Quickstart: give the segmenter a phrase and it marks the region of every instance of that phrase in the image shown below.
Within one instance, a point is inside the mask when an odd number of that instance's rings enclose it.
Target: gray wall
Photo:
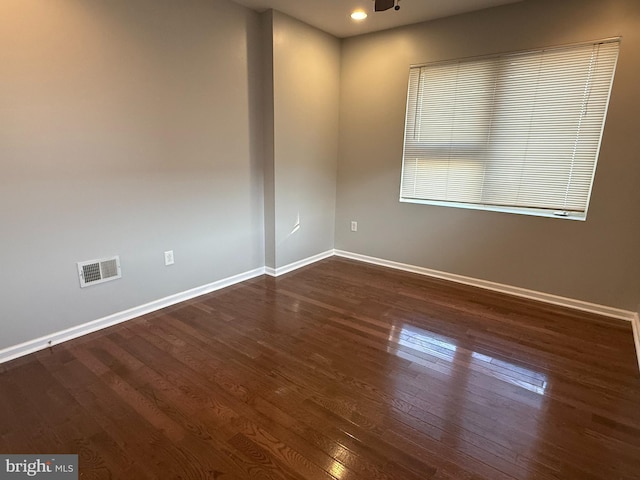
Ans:
[[[273,111],[274,229],[275,267],[281,267],[333,248],[334,242],[336,173],[338,152],[338,119],[340,91],[340,40],[274,10],[272,14],[273,64]]]
[[[640,275],[640,137],[637,118],[640,107],[640,3],[636,0],[532,0],[525,2],[345,40],[342,46],[342,59],[339,161],[335,248],[634,311],[637,306],[638,279]],[[620,56],[587,222],[398,203],[408,68],[412,64],[599,39],[619,35],[623,37]],[[349,220],[358,220],[359,232],[349,232]]]
[[[264,265],[260,64],[260,27],[258,14],[225,0],[1,0],[0,5],[0,243],[0,349]],[[121,255],[123,279],[80,290],[75,262],[113,255]],[[165,268],[162,251],[173,248],[177,264]]]
[[[276,268],[276,259],[275,220],[276,216],[275,205],[275,170],[274,131],[274,70],[273,13],[272,9],[261,13],[262,38],[261,42],[263,50],[262,54],[263,122],[263,129],[264,189],[264,220],[265,252],[265,266],[274,269]]]
[[[640,106],[640,3],[632,0],[538,0],[342,41],[274,11],[261,15],[225,0],[1,0],[0,5],[0,266],[0,349],[265,265],[280,267],[332,248],[336,248],[633,310],[637,307],[637,281],[640,275],[640,204],[637,117]],[[577,222],[398,203],[407,72],[409,64],[608,37],[622,34],[623,43],[588,221]],[[74,262],[120,254],[123,279],[80,290]],[[174,249],[177,264],[165,268],[162,251]],[[349,220],[359,221],[359,232],[349,233]]]

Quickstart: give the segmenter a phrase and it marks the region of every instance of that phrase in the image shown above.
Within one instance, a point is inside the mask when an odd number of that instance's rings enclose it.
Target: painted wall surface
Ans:
[[[281,267],[331,249],[334,244],[336,167],[338,154],[338,119],[340,91],[340,40],[274,10],[272,17],[273,39],[273,104],[275,244],[275,267]]]
[[[0,349],[92,320],[264,265],[261,90],[259,84],[261,59],[259,14],[225,0],[119,0],[101,1],[47,0],[3,0],[0,4],[0,292]],[[123,279],[80,290],[75,262],[120,254]],[[176,265],[164,267],[163,251],[174,249]]]
[[[258,14],[226,0],[97,0],[2,0],[0,8],[0,349],[266,265],[274,269],[330,249],[335,248],[636,311],[640,258],[640,189],[639,138],[636,120],[640,107],[640,3],[633,0],[536,0],[341,41],[278,12]],[[407,71],[411,64],[619,36],[624,38],[587,222],[580,222],[398,203]],[[75,262],[116,255],[121,257],[123,279],[80,290]],[[164,267],[163,251],[175,251],[176,265]],[[349,220],[359,221],[359,232],[349,232]]]
[[[264,210],[265,266],[272,269],[276,269],[276,242],[275,221],[276,217],[275,202],[275,170],[274,131],[274,73],[273,10],[267,10],[261,14],[262,56],[262,87],[263,109],[263,133],[264,199]]]
[[[637,118],[640,107],[640,2],[633,0],[535,0],[344,40],[342,54],[339,162],[337,190],[336,248],[367,255],[634,311],[637,307],[640,270],[640,166],[640,141]],[[409,65],[600,39],[614,36],[623,36],[619,60],[588,216],[587,222],[401,203],[399,193],[405,107]],[[349,221],[358,220],[359,232],[349,232]]]

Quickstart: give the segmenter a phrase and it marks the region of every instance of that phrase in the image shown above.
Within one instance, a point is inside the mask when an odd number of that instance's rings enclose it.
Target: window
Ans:
[[[547,49],[410,67],[400,201],[560,217],[585,220],[619,48],[619,38],[590,44]]]

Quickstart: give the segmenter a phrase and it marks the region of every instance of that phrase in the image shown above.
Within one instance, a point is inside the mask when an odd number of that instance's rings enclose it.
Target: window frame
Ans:
[[[418,204],[507,213],[552,218],[557,218],[582,221],[586,220],[591,199],[597,166],[599,158],[617,66],[622,37],[611,37],[600,40],[552,46],[548,47],[506,52],[483,56],[467,57],[449,60],[410,65],[405,112],[405,125],[403,135],[403,144],[402,165],[400,183],[400,202]],[[410,125],[410,113],[412,99],[411,80],[412,71],[425,67],[432,67],[461,64],[494,59],[502,59],[521,55],[541,53],[549,51],[599,45],[611,43],[618,44],[616,50],[608,86],[597,143],[594,154],[593,165],[584,211],[568,211],[551,208],[540,208],[529,206],[516,206],[485,203],[472,203],[463,201],[414,198],[403,196],[403,184],[405,177],[405,169],[408,162],[407,156],[408,132],[416,129],[415,119]],[[493,122],[496,99],[493,100],[491,116]],[[418,108],[421,104],[416,100],[414,107]],[[418,89],[420,89],[422,80],[418,79]],[[414,112],[416,118],[418,113]]]

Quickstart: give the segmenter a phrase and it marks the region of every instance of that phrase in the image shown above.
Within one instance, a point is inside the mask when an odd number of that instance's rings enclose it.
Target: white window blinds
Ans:
[[[400,201],[501,210],[585,219],[620,44],[617,39],[585,45],[562,47],[414,67],[410,69]]]

